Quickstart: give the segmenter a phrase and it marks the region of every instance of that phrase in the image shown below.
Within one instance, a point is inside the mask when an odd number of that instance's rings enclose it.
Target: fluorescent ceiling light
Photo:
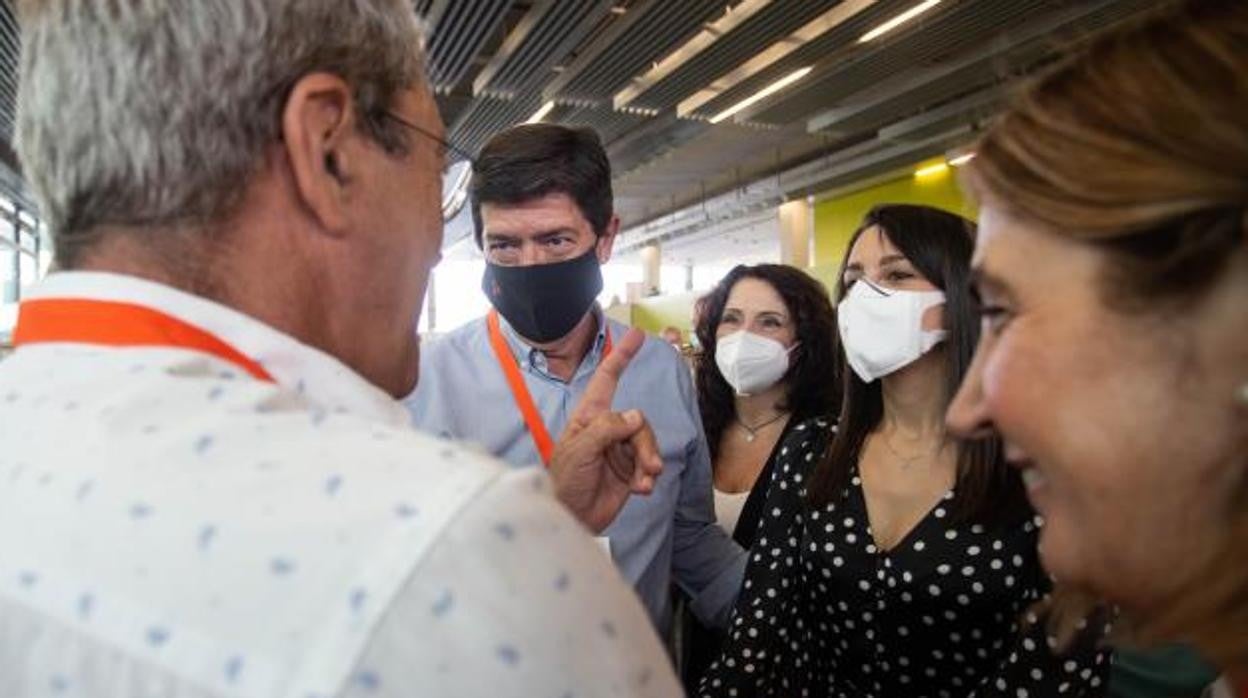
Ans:
[[[544,103],[525,123],[536,123],[541,121],[555,108],[555,102],[552,100]]]
[[[955,167],[959,167],[965,165],[975,158],[976,153],[972,151],[953,158],[948,161],[948,164]]]
[[[731,71],[718,77],[709,85],[683,100],[677,106],[677,116],[683,118],[689,117],[723,93],[768,68],[804,45],[829,32],[878,2],[878,0],[843,0],[834,7],[792,33],[769,46],[761,52]]]
[[[858,43],[865,43],[881,36],[906,23],[937,5],[942,0],[926,0],[919,4],[883,23],[860,37]]]
[[[918,178],[924,178],[946,173],[949,169],[949,165],[944,162],[940,162],[935,164],[934,164],[917,169],[914,173],[914,176]]]
[[[800,80],[812,71],[812,67],[808,66],[793,72],[768,86],[752,96],[739,102],[731,107],[721,112],[710,119],[711,123],[718,123],[756,103],[782,90]]]
[[[640,76],[635,78],[623,89],[613,97],[613,105],[617,110],[627,105],[651,87],[670,75],[687,62],[710,47],[716,42],[762,10],[772,4],[776,0],[746,0],[737,6],[729,7],[722,17],[705,25],[703,30],[663,59],[654,63],[650,69]]]

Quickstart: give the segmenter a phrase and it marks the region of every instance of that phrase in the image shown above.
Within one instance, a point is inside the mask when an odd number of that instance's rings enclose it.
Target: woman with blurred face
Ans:
[[[983,207],[973,265],[984,325],[972,368],[947,416],[950,427],[965,435],[997,433],[1004,439],[1007,460],[1022,471],[1029,498],[1046,522],[1039,542],[1043,563],[1061,582],[1092,591],[1122,606],[1140,639],[1189,641],[1222,667],[1248,696],[1248,356],[1248,2],[1186,2],[1135,26],[1102,37],[1034,84],[982,139],[966,180]]]

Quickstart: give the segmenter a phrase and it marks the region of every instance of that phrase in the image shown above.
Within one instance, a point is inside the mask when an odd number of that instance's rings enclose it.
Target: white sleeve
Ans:
[[[638,599],[589,535],[550,495],[546,474],[539,469],[507,472],[455,517],[405,585],[377,627],[350,680],[339,695],[350,698],[426,695],[465,696],[682,696],[669,661]]]

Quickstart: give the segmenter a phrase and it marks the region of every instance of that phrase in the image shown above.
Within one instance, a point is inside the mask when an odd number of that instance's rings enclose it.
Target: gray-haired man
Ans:
[[[422,75],[419,31],[408,3],[401,0],[49,0],[25,3],[18,151],[54,237],[59,268],[22,306],[13,354],[0,368],[0,696],[63,694],[91,696],[668,695],[679,690],[640,605],[577,522],[550,497],[550,488],[586,527],[600,531],[633,491],[650,491],[660,468],[653,434],[639,414],[608,411],[615,382],[642,338],[624,337],[552,458],[552,478],[511,473],[480,457],[414,433],[393,396],[408,393],[417,376],[414,322],[440,243],[441,123]]]

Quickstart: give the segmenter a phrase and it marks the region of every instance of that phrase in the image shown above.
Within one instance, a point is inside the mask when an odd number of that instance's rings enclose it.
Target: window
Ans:
[[[36,258],[33,254],[22,252],[19,256],[20,285],[19,292],[19,298],[25,295],[26,290],[32,286],[38,281],[40,277]]]
[[[0,343],[7,343],[9,337],[17,318],[17,312],[18,292],[15,265],[15,256],[18,252],[9,244],[0,240]]]

